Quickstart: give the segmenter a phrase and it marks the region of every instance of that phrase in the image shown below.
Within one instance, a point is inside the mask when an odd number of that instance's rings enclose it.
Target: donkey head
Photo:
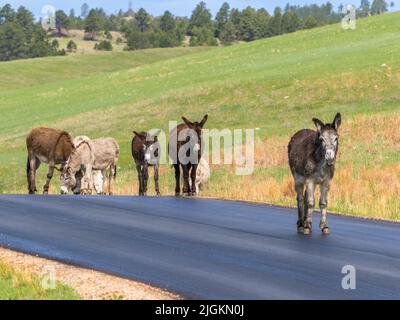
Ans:
[[[67,194],[70,190],[75,188],[77,184],[77,180],[76,179],[75,174],[70,166],[66,165],[62,171],[60,178],[61,194]]]
[[[313,121],[317,128],[319,136],[319,143],[321,147],[322,153],[328,165],[331,166],[335,164],[339,143],[339,138],[338,129],[341,124],[341,115],[339,112],[334,119],[333,123],[324,124],[323,122],[318,119],[314,118]]]
[[[208,115],[205,115],[201,122],[192,122],[187,119],[188,118],[182,117],[182,119],[186,125],[187,125],[190,130],[188,130],[188,135],[191,141],[197,141],[196,145],[194,146],[194,150],[195,152],[199,152],[201,150],[201,146],[202,130],[204,126],[208,119]]]
[[[160,155],[160,145],[158,141],[158,137],[162,130],[158,130],[156,133],[152,134],[143,132],[141,133],[134,131],[134,134],[141,140],[144,154],[144,159],[147,164],[153,165],[157,163],[158,163],[158,159]]]

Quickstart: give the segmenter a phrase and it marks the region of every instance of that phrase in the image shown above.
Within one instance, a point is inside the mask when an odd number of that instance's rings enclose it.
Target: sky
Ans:
[[[0,0],[0,7],[9,2],[14,8],[22,5],[26,7],[34,13],[36,18],[40,18],[42,8],[46,5],[51,5],[57,9],[62,9],[68,13],[71,8],[74,8],[77,14],[80,14],[80,7],[85,1],[91,8],[100,7],[104,8],[107,13],[117,13],[121,8],[125,10],[129,8],[129,0],[70,0],[67,1],[63,0]],[[132,0],[132,6],[135,11],[142,7],[147,11],[153,15],[160,15],[167,9],[177,16],[189,16],[196,5],[201,0]],[[329,1],[327,0],[286,0],[282,1],[276,0],[226,0],[233,7],[241,9],[250,5],[256,8],[265,8],[272,13],[274,8],[278,6],[284,7],[288,1],[292,5],[316,3],[320,4]],[[225,0],[205,0],[209,9],[215,14]],[[330,0],[330,1],[336,8],[340,3],[347,4],[354,4],[358,6],[361,0]],[[395,2],[395,10],[400,10],[400,0],[389,0]]]

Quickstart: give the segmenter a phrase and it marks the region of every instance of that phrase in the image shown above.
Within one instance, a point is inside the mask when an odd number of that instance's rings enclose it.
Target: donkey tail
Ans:
[[[115,180],[117,176],[118,169],[117,165],[114,165],[113,179]]]

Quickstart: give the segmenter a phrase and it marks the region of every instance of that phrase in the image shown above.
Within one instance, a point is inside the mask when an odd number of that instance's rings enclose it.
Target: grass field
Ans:
[[[122,150],[117,188],[119,194],[137,194],[136,174],[130,154],[130,142],[133,130],[145,130],[158,127],[168,131],[168,120],[179,120],[182,115],[198,120],[207,112],[210,116],[207,128],[259,128],[256,146],[256,169],[252,176],[236,176],[233,166],[213,166],[212,180],[203,195],[223,198],[251,200],[291,206],[296,204],[292,180],[287,163],[287,144],[291,135],[300,129],[313,126],[310,118],[317,117],[330,122],[338,111],[342,112],[341,147],[336,174],[330,195],[330,210],[366,217],[400,220],[400,24],[400,12],[359,20],[356,30],[342,30],[339,24],[225,48],[201,49],[178,48],[94,55],[81,55],[4,63],[0,63],[0,108],[2,115],[0,119],[0,193],[26,193],[25,164],[26,160],[25,137],[31,128],[43,125],[67,130],[73,135],[87,134],[92,137],[113,136],[119,141]],[[161,185],[163,195],[173,195],[173,171],[166,165],[162,170]],[[44,184],[45,168],[40,168],[40,185]],[[56,177],[52,185],[52,192],[58,192],[58,182]]]
[[[18,272],[8,265],[4,263],[0,262],[0,296],[2,300],[78,300],[80,298],[73,289],[57,282],[55,289],[45,289],[42,284],[42,279],[38,276],[32,274],[28,272]]]

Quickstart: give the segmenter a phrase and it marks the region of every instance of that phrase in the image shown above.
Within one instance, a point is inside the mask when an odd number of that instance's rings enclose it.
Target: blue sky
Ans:
[[[77,13],[80,13],[80,7],[84,2],[88,3],[90,7],[103,7],[109,13],[117,12],[121,8],[126,10],[129,6],[129,0],[71,0],[67,1],[63,0],[12,0],[6,1],[0,0],[0,6],[9,3],[15,7],[22,5],[33,11],[37,19],[41,14],[41,8],[46,5],[52,5],[57,9],[61,9],[68,12],[71,7],[75,9]],[[174,14],[180,16],[189,16],[194,7],[201,0],[132,0],[132,5],[134,10],[143,7],[149,12],[154,15],[159,15],[168,9]],[[324,3],[328,0],[292,0],[288,1],[268,0],[228,0],[232,7],[243,8],[249,5],[258,8],[263,7],[272,12],[274,7],[279,6],[284,7],[287,2],[294,4]],[[212,10],[213,14],[219,9],[224,0],[205,0],[208,7]],[[349,4],[354,4],[359,5],[360,0],[329,0],[337,7],[340,3]],[[396,9],[400,10],[400,0],[392,0],[396,5]]]

